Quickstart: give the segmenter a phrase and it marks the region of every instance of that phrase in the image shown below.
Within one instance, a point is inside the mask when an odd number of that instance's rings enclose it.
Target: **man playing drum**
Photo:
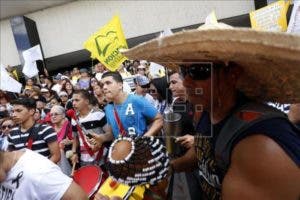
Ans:
[[[105,107],[105,111],[108,124],[112,134],[99,135],[99,136],[94,135],[100,147],[104,142],[111,141],[115,138],[118,138],[119,135],[150,136],[157,135],[160,131],[162,127],[162,117],[152,105],[142,97],[134,95],[129,95],[123,91],[123,80],[121,76],[118,72],[107,72],[102,75],[101,83],[103,84],[103,90],[105,97],[110,104]],[[151,126],[147,130],[148,123],[151,122]]]

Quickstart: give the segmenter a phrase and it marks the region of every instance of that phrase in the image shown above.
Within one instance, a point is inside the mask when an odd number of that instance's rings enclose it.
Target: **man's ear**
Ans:
[[[118,86],[121,91],[123,91],[123,83],[119,82],[118,81]]]
[[[34,115],[36,111],[36,109],[32,108],[30,108],[29,111],[30,115]]]

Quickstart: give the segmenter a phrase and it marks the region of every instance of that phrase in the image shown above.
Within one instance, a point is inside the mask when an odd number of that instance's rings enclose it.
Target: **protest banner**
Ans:
[[[40,45],[37,45],[33,47],[22,52],[25,63],[24,64],[22,72],[24,74],[28,77],[30,78],[35,76],[38,75],[38,70],[36,62],[38,60],[43,60],[43,57],[41,51]]]
[[[121,54],[119,50],[128,48],[126,40],[124,35],[119,17],[117,15],[113,17],[111,21],[91,36],[88,39],[84,44],[84,48],[91,52],[91,58],[97,58],[105,67],[111,71],[117,70],[120,66],[127,58]]]
[[[255,11],[250,12],[249,15],[250,15],[251,27],[256,30],[273,31],[285,32],[287,29],[287,18],[286,16],[288,8],[290,4],[290,1],[279,0],[279,1],[272,3],[269,5]]]

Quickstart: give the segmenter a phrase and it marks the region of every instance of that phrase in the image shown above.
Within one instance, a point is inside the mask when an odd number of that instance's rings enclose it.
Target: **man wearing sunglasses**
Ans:
[[[183,163],[187,163],[186,158],[198,158],[199,175],[208,179],[202,182],[202,191],[206,194],[205,198],[218,198],[221,194],[218,188],[223,190],[222,196],[230,199],[234,198],[238,193],[242,195],[248,196],[248,194],[234,190],[235,184],[244,184],[254,194],[253,198],[261,199],[268,192],[257,190],[253,184],[258,184],[260,188],[264,188],[267,190],[279,189],[280,184],[281,191],[277,195],[285,195],[289,193],[289,199],[293,199],[297,194],[297,187],[291,187],[286,184],[288,180],[295,183],[300,182],[294,177],[290,176],[268,185],[265,185],[264,181],[279,172],[280,168],[272,168],[267,172],[263,169],[267,167],[266,162],[274,162],[283,165],[291,170],[291,173],[295,175],[299,178],[299,169],[295,166],[299,164],[300,154],[296,155],[286,153],[300,148],[293,144],[288,145],[289,141],[295,139],[296,143],[300,144],[300,142],[297,131],[293,129],[281,113],[267,106],[254,105],[255,109],[252,111],[252,105],[250,100],[241,93],[234,90],[236,86],[238,78],[241,74],[241,68],[234,63],[228,63],[201,62],[197,63],[188,63],[180,67],[181,75],[184,79],[184,84],[188,89],[187,91],[189,100],[197,106],[203,107],[204,112],[197,125],[196,129],[199,135],[195,139],[195,148],[188,152],[183,159],[178,159],[173,162],[173,168],[177,171],[184,170]],[[241,117],[236,120],[249,120],[248,117],[258,112],[269,112],[270,117],[279,118],[283,118],[274,121],[264,120],[260,121],[254,117],[257,123],[244,125],[244,130],[236,128],[228,128],[228,123],[232,123],[231,126],[243,126],[234,121],[232,114],[242,113],[245,117]],[[282,142],[277,138],[276,131],[273,135],[275,128],[271,126],[273,123],[286,124],[281,126],[279,125],[276,129],[287,132],[285,137]],[[289,147],[283,148],[278,144],[285,143]],[[298,157],[294,161],[288,160],[294,156]],[[220,161],[215,157],[217,154],[221,157]],[[274,153],[279,157],[274,160]],[[227,131],[234,132],[231,136]],[[225,177],[221,186],[222,176]],[[245,106],[246,112],[241,108]],[[212,151],[212,146],[216,147]],[[254,175],[252,170],[256,171]]]
[[[153,105],[155,105],[155,101],[151,95],[149,93],[150,83],[149,79],[145,76],[141,75],[137,75],[135,79],[134,78],[135,88],[135,94],[143,97],[147,100]]]
[[[172,162],[172,168],[177,172],[198,168],[201,181],[202,199],[211,199],[235,200],[242,199],[282,199],[297,200],[300,196],[300,131],[290,122],[285,114],[265,104],[267,101],[286,103],[300,102],[300,56],[300,37],[287,34],[276,34],[263,31],[260,32],[248,29],[220,28],[226,25],[206,28],[178,33],[173,35],[144,43],[127,51],[123,54],[130,59],[143,59],[167,65],[172,64],[180,65],[181,74],[184,79],[183,83],[186,88],[189,101],[194,104],[195,108],[202,107],[204,111],[196,127],[195,145],[181,158]]]

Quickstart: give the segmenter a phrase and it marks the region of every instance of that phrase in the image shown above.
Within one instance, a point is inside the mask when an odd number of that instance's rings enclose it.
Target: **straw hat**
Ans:
[[[203,28],[196,30],[183,31],[170,36],[154,39],[123,52],[129,59],[143,59],[159,63],[168,67],[172,66],[172,63],[181,63],[185,60],[230,61],[236,62],[243,68],[244,72],[239,79],[238,84],[238,89],[244,92],[248,97],[261,101],[270,101],[282,103],[291,103],[300,102],[300,36],[293,35],[285,33],[256,31],[248,28],[236,28],[226,27],[218,28],[210,27],[209,29]]]

